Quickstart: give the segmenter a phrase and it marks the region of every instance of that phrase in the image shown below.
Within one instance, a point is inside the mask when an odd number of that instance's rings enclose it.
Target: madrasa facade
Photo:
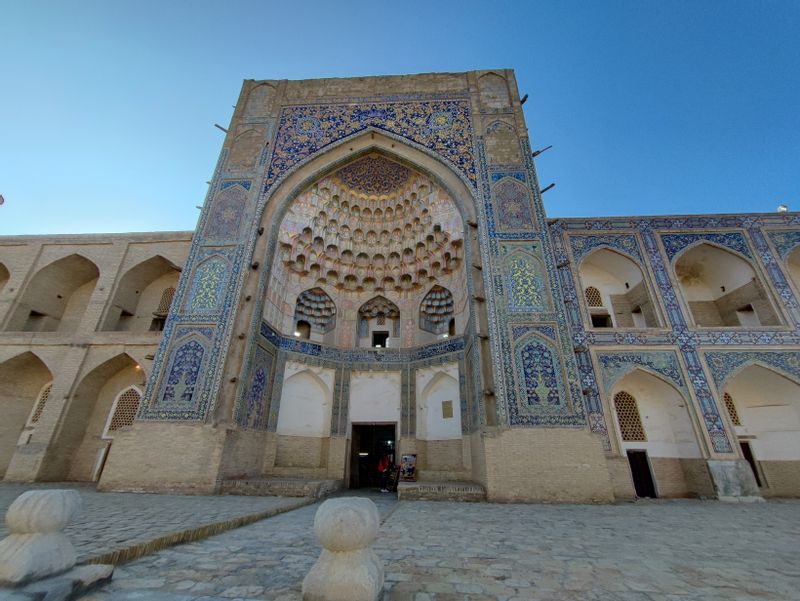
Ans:
[[[195,232],[0,237],[0,477],[9,482],[94,481],[100,490],[322,495],[334,490],[374,485],[378,455],[415,464],[415,481],[400,483],[400,497],[483,499],[490,501],[609,501],[647,496],[751,499],[800,496],[800,215],[791,213],[547,219],[513,70],[344,79],[244,81]]]

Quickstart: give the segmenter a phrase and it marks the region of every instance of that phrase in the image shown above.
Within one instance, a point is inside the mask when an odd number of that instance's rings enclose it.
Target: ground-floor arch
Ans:
[[[132,389],[142,391],[145,377],[140,365],[126,353],[121,353],[97,366],[82,377],[68,400],[58,428],[49,448],[41,476],[41,480],[93,481],[99,478],[102,465],[113,438],[112,424],[109,418],[122,402],[128,414],[131,410],[132,395],[120,395]]]
[[[690,405],[686,393],[648,371],[636,369],[616,382],[610,392],[611,411],[614,416],[615,430],[621,454],[629,462],[632,480],[638,496],[680,497],[713,495],[713,489],[706,469],[702,449],[692,417]],[[652,489],[647,493],[647,477],[652,481]]]
[[[31,352],[25,352],[0,364],[0,479],[4,476],[17,446],[26,442],[20,438],[24,429],[30,424],[40,400],[46,400],[48,390],[53,378],[51,372],[38,356]]]
[[[723,394],[724,403],[735,430],[740,449],[744,457],[750,464],[763,495],[768,496],[800,496],[800,384],[773,370],[758,364],[751,364],[740,371],[727,382]]]

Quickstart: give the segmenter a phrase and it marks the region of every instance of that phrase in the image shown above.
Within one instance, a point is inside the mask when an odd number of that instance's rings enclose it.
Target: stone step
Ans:
[[[279,478],[258,478],[254,479],[224,480],[221,484],[219,493],[229,495],[264,496],[304,497],[321,498],[341,489],[344,483],[340,480],[325,479]]]
[[[422,482],[399,482],[398,487],[398,500],[405,500],[459,501],[464,502],[486,502],[486,493],[484,487],[474,482],[456,482],[452,481],[436,482],[424,481]]]

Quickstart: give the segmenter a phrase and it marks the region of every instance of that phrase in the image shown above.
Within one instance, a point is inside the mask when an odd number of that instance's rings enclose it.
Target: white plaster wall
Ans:
[[[756,460],[800,460],[800,386],[773,371],[756,365],[744,369],[731,380],[725,390],[733,397],[742,426],[737,429],[737,434],[756,437],[750,441]]]
[[[284,379],[277,425],[277,433],[292,436],[325,437],[330,436],[330,428],[332,405],[332,395],[334,379],[334,370],[310,366],[296,362],[287,361],[284,374]]]
[[[383,422],[400,424],[401,410],[401,373],[397,371],[388,372],[380,371],[355,371],[351,373],[350,390],[350,423],[356,423]]]
[[[679,277],[685,297],[687,301],[705,301],[714,300],[748,283],[755,277],[755,273],[750,265],[743,259],[731,253],[709,245],[701,245],[688,251],[676,261],[676,272]],[[688,279],[680,277],[687,271],[696,275],[698,279]],[[725,293],[721,290],[725,286]]]
[[[645,449],[652,457],[693,458],[701,457],[700,448],[696,439],[696,435],[689,416],[687,404],[681,393],[664,381],[641,370],[637,370],[620,380],[614,388],[611,399],[612,409],[616,420],[616,413],[613,402],[613,395],[623,390],[631,394],[636,398],[647,442],[628,442],[620,440],[623,449]],[[619,423],[616,429],[619,433]]]
[[[417,438],[424,440],[441,440],[460,439],[462,434],[461,429],[461,418],[458,363],[451,363],[446,365],[416,370],[417,407],[416,411],[417,425]],[[446,400],[452,401],[453,407],[453,418],[443,418],[442,403]]]

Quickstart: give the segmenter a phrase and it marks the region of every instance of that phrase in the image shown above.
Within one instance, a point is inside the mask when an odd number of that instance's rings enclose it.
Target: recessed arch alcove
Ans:
[[[736,433],[742,455],[750,464],[762,493],[767,496],[800,496],[800,412],[800,383],[779,372],[758,363],[752,363],[742,368],[725,383],[723,398]]]
[[[601,248],[585,256],[580,264],[579,272],[590,320],[592,327],[629,327],[646,328],[659,326],[658,313],[640,265],[628,256],[607,248]]]
[[[271,408],[276,429],[267,436],[266,474],[317,474],[316,470],[327,470],[328,476],[346,477],[346,458],[353,424],[373,423],[394,424],[399,447],[418,451],[412,378],[416,378],[415,350],[433,344],[454,345],[431,354],[450,353],[453,369],[447,395],[459,418],[463,402],[458,380],[481,377],[479,361],[458,361],[465,343],[459,337],[469,335],[485,306],[472,300],[473,295],[484,295],[480,272],[470,273],[472,263],[479,263],[474,192],[467,178],[431,152],[378,131],[368,131],[333,146],[300,165],[260,198],[261,212],[252,260],[265,267],[247,272],[243,295],[253,291],[253,308],[249,327],[258,328],[263,321],[297,351],[278,364]],[[335,416],[327,430],[301,435],[285,429],[286,420],[298,412],[297,384],[313,389],[309,375],[295,376],[299,363],[318,373],[332,396],[315,393],[313,411],[306,406],[303,411]],[[461,469],[461,426],[452,441],[430,441],[452,447],[453,469]],[[299,465],[287,450],[309,456]],[[333,359],[337,364],[314,361],[316,354]],[[389,365],[382,362],[385,352],[395,357]],[[381,411],[371,410],[380,396]]]
[[[467,240],[466,222],[474,220],[474,201],[462,179],[450,168],[423,151],[373,131],[328,152],[302,166],[305,177],[296,172],[288,176],[266,205],[261,223],[270,230],[270,243],[259,241],[254,256],[264,254],[269,276],[265,283],[262,316],[281,335],[305,337],[304,332],[297,328],[296,303],[303,291],[318,288],[333,300],[336,316],[335,328],[319,342],[342,348],[369,346],[358,337],[358,309],[375,296],[381,296],[398,306],[397,332],[389,332],[389,346],[407,348],[464,333],[469,317],[469,252],[477,252],[477,244]],[[436,286],[451,291],[453,322],[433,332],[420,326],[420,309],[424,297]]]
[[[706,327],[755,327],[780,325],[779,317],[770,299],[767,289],[749,261],[733,252],[710,243],[700,243],[682,252],[674,262],[674,270],[688,308],[695,325]]]
[[[706,472],[703,459],[704,447],[698,436],[690,402],[685,391],[680,390],[672,383],[648,370],[636,368],[616,382],[609,392],[609,400],[621,454],[630,460],[633,480],[638,490],[647,474],[640,471],[647,468],[654,483],[656,495],[666,497],[681,497],[711,494],[711,484]]]

